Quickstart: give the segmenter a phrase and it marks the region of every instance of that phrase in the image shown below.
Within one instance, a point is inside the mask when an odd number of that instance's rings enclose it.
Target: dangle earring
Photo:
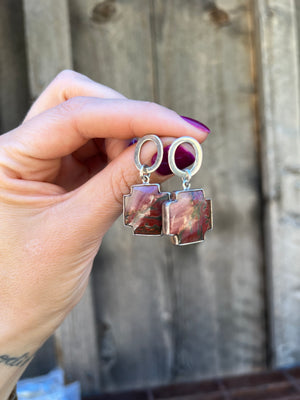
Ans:
[[[140,173],[142,184],[132,186],[130,194],[123,196],[123,211],[124,225],[132,226],[134,235],[149,235],[151,236],[162,235],[162,206],[164,202],[170,200],[170,192],[160,192],[160,184],[150,184],[150,174],[156,170],[161,163],[163,156],[163,146],[159,137],[155,135],[147,135],[140,139],[139,140],[136,146],[134,158],[135,164]],[[140,159],[141,148],[146,141],[153,141],[157,147],[157,156],[156,160],[152,166],[142,165]]]
[[[171,193],[171,200],[164,203],[162,212],[163,220],[163,233],[167,235],[171,236],[172,242],[177,245],[186,245],[200,242],[204,240],[205,233],[212,228],[212,213],[211,200],[204,197],[204,193],[202,189],[190,189],[190,178],[199,171],[202,163],[202,148],[196,139],[189,137],[181,137],[173,142],[169,150],[168,158],[170,168],[174,174],[182,178],[183,190]],[[188,143],[192,145],[195,151],[195,159],[194,163],[190,169],[180,170],[177,166],[175,160],[175,152],[179,145],[184,143]]]

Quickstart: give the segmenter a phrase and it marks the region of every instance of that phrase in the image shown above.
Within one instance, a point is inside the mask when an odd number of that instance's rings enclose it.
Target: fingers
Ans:
[[[100,172],[72,193],[70,192],[64,195],[67,199],[60,204],[59,208],[61,215],[66,215],[69,209],[76,210],[80,215],[80,223],[84,232],[88,226],[89,234],[95,233],[95,240],[103,235],[121,213],[123,204],[123,195],[130,193],[131,186],[135,184],[141,184],[141,179],[134,162],[134,156],[135,146],[131,146],[124,151]],[[146,142],[143,148],[142,160],[147,164],[151,165],[151,159],[156,150],[152,143]],[[167,179],[167,177],[154,173],[151,176],[151,183],[160,183]],[[78,224],[78,219],[75,220],[77,224],[76,229],[79,229]],[[172,139],[167,137],[167,142]]]
[[[55,78],[42,93],[32,106],[27,115],[24,121],[25,122],[37,115],[66,101],[74,97],[85,96],[103,98],[114,98],[125,99],[126,97],[120,93],[106,86],[100,84],[90,79],[86,76],[71,70],[64,70],[58,74]],[[77,151],[74,155],[78,160],[83,161],[90,157],[96,156],[99,152],[97,144],[91,141]],[[128,142],[113,140],[113,145],[122,151],[127,146]]]
[[[27,121],[19,128],[8,133],[7,140],[11,139],[12,143],[18,142],[18,146],[23,155],[41,160],[51,160],[70,154],[93,138],[104,138],[127,139],[134,137],[140,137],[150,133],[154,133],[162,137],[168,136],[179,137],[184,135],[194,137],[201,142],[207,137],[207,133],[188,123],[173,111],[154,103],[124,99],[103,99],[87,97],[75,97]]]
[[[105,98],[127,98],[120,93],[106,86],[100,84],[77,72],[70,70],[65,70],[60,73],[57,76],[47,87],[38,98],[32,106],[27,115],[24,121],[28,120],[50,108],[54,107],[61,103],[74,97],[83,96]]]
[[[132,185],[141,184],[141,178],[134,162],[134,156],[135,146],[131,146],[124,151],[110,163],[100,172],[88,181],[72,194],[66,193],[67,201],[63,202],[62,207],[68,209],[62,210],[62,215],[69,209],[79,210],[84,209],[84,217],[81,212],[81,223],[83,227],[88,226],[90,234],[94,232],[95,238],[101,237],[119,215],[122,211],[123,201],[123,196],[130,193]],[[146,142],[143,147],[141,163],[151,165],[151,160],[156,151],[156,147],[150,142]],[[169,178],[153,172],[150,179],[152,183],[160,183]],[[168,137],[163,139],[164,145],[173,142],[174,138]]]

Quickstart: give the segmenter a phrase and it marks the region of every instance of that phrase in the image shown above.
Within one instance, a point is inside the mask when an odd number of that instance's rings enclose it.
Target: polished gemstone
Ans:
[[[172,200],[167,202],[163,206],[163,233],[172,236],[173,243],[177,245],[183,245],[195,243],[203,241],[206,231],[212,229],[212,215],[211,200],[205,199],[203,190],[199,189],[194,190],[189,190],[179,191],[172,193]]]
[[[144,185],[136,185],[132,186],[130,195],[124,196],[123,212],[124,216],[124,224],[132,227],[135,235],[161,235],[162,225],[162,204],[170,199],[170,193],[166,192],[160,192],[160,186],[157,184],[146,184]]]

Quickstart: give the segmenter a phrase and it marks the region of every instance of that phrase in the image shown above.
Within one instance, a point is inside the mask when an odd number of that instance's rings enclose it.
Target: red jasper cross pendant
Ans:
[[[163,233],[172,236],[173,243],[177,245],[186,245],[203,241],[205,233],[212,228],[212,213],[211,200],[205,199],[203,190],[199,189],[193,190],[185,190],[172,193],[171,201],[164,203],[163,208]]]
[[[131,194],[124,196],[124,205],[123,209],[124,217],[124,224],[132,227],[135,235],[162,235],[162,207],[163,203],[170,200],[170,192],[160,192],[160,186],[157,184],[146,184],[144,185],[133,185],[131,189]]]

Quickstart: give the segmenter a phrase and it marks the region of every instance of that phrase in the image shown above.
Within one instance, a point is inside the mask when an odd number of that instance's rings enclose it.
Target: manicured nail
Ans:
[[[200,122],[196,120],[185,116],[181,116],[181,118],[195,127],[207,133],[210,133],[210,129],[207,126]]]
[[[129,143],[128,146],[128,147],[136,143],[137,143],[138,139],[137,141],[137,138],[132,138]]]
[[[178,168],[183,169],[187,167],[192,164],[195,160],[195,156],[190,152],[186,150],[183,146],[179,146],[176,151],[175,156],[176,166],[177,164]],[[164,148],[163,154],[163,158],[162,162],[159,167],[159,168],[155,171],[161,175],[167,175],[172,174],[172,172],[169,166],[168,159],[168,152],[170,148],[170,145]],[[152,158],[152,164],[154,163],[157,157],[156,153]]]

